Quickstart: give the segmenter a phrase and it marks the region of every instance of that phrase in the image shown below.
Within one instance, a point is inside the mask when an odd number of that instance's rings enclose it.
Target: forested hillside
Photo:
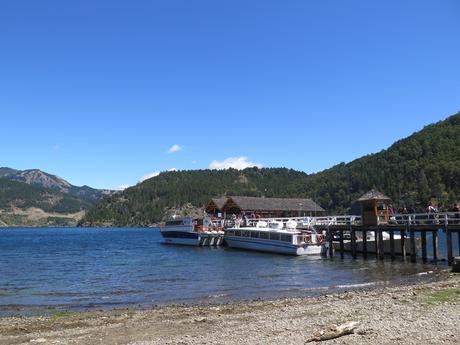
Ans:
[[[331,213],[347,213],[353,201],[374,186],[392,198],[396,206],[409,205],[423,208],[430,199],[434,198],[443,205],[447,206],[457,201],[460,195],[460,113],[445,120],[429,126],[405,139],[396,142],[389,148],[378,153],[366,156],[346,164],[340,164],[324,171],[311,175],[285,168],[251,168],[240,171],[232,169],[224,170],[205,170],[165,172],[113,196],[100,203],[89,212],[80,224],[85,225],[113,225],[122,226],[155,224],[164,217],[166,208],[179,207],[188,203],[200,208],[211,196],[236,195],[278,197],[310,197]]]
[[[311,195],[317,195],[317,201],[324,207],[337,212],[345,212],[349,207],[351,201],[355,200],[364,192],[374,186],[392,198],[396,206],[410,205],[423,210],[430,198],[435,198],[437,202],[446,207],[450,206],[460,198],[460,112],[445,120],[425,127],[423,130],[395,143],[388,149],[381,152],[363,157],[347,164],[341,164],[316,174],[307,177],[307,189]]]

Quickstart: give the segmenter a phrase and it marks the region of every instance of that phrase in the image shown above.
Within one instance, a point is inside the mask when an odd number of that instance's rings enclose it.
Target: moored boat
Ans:
[[[296,221],[290,221],[286,223],[276,221],[258,221],[254,226],[238,228],[238,227],[226,229],[224,238],[229,247],[233,248],[292,255],[316,255],[325,254],[327,250],[327,244],[322,234],[317,233],[313,230],[300,230],[296,229]]]
[[[175,217],[165,222],[164,226],[159,228],[162,236],[163,236],[165,244],[173,244],[199,246],[218,246],[222,244],[224,236],[224,233],[218,224],[212,222],[210,218],[198,219],[194,219],[191,217]]]

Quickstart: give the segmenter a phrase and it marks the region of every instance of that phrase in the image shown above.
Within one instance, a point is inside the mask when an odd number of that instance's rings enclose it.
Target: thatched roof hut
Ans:
[[[390,207],[391,199],[375,189],[371,189],[357,200],[361,204],[362,210],[362,222],[364,226],[375,226],[381,224],[385,224],[388,222],[390,215]]]
[[[371,189],[371,190],[362,195],[357,201],[360,202],[373,200],[378,201],[391,200],[390,198],[386,196],[382,193],[375,189]]]

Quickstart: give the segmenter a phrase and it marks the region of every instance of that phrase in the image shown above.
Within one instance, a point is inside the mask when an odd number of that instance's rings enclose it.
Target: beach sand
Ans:
[[[442,271],[434,282],[350,291],[317,297],[280,299],[269,301],[257,301],[205,306],[167,306],[143,310],[127,309],[102,312],[89,311],[76,313],[70,312],[57,313],[51,316],[17,317],[0,318],[0,344],[122,344],[139,345],[162,344],[284,344],[304,344],[312,335],[325,327],[350,321],[358,321],[355,333],[319,343],[329,344],[460,344],[460,275]]]

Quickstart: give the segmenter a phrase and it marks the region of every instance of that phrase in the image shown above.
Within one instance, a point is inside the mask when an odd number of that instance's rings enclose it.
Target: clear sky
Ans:
[[[189,0],[139,1],[103,0],[71,1],[2,0],[0,6],[0,165],[20,169],[37,168],[63,177],[73,184],[104,188],[136,184],[143,176],[170,169],[222,168],[230,165],[242,167],[249,163],[267,167],[287,167],[311,173],[387,148],[393,142],[460,110],[460,2],[455,0],[387,0],[383,1],[301,0]]]

